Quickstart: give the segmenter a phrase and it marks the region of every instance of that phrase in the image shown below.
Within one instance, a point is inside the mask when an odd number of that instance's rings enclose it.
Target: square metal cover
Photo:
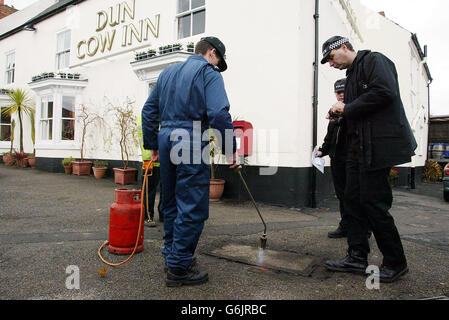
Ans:
[[[235,244],[229,244],[221,248],[216,249],[210,252],[205,252],[205,254],[232,261],[252,265],[263,268],[291,273],[304,276],[309,276],[312,272],[318,261],[315,257],[308,255],[303,255],[294,252],[278,251],[267,249],[263,250],[257,247]]]

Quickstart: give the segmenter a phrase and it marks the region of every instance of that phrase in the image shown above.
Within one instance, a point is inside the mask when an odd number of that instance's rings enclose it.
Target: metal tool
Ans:
[[[241,164],[234,169],[238,174],[250,197],[252,202],[255,207],[260,218],[264,226],[264,230],[263,234],[260,238],[260,248],[264,250],[266,248],[267,242],[267,236],[266,232],[267,229],[266,224],[261,214],[253,197],[241,173],[242,168]]]

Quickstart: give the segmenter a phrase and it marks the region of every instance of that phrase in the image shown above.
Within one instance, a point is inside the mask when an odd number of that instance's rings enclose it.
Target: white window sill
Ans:
[[[62,143],[64,142],[56,143],[42,143],[44,142],[35,145],[35,150],[79,150],[81,147],[73,142]]]

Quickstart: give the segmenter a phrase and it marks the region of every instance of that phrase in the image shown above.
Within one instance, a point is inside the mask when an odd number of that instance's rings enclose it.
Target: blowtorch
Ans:
[[[252,202],[255,207],[260,218],[264,226],[264,231],[261,237],[260,238],[260,247],[263,251],[266,247],[267,243],[267,236],[266,231],[267,233],[267,228],[264,220],[251,193],[241,173],[242,168],[241,164],[234,169],[238,174],[249,195]]]

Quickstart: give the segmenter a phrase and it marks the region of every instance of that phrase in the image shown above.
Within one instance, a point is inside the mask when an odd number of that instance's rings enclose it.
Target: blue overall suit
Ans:
[[[190,56],[185,62],[167,67],[161,74],[142,110],[144,147],[149,150],[159,150],[161,183],[162,187],[162,209],[164,217],[164,247],[162,251],[167,267],[187,270],[191,262],[206,220],[209,215],[209,195],[210,165],[201,160],[203,151],[208,155],[208,141],[201,141],[202,134],[211,127],[219,131],[223,137],[234,129],[229,111],[229,104],[222,76],[215,67],[210,64],[201,55]],[[222,152],[230,153],[229,145],[234,153],[236,149],[235,139],[232,134],[232,143],[222,141]]]

